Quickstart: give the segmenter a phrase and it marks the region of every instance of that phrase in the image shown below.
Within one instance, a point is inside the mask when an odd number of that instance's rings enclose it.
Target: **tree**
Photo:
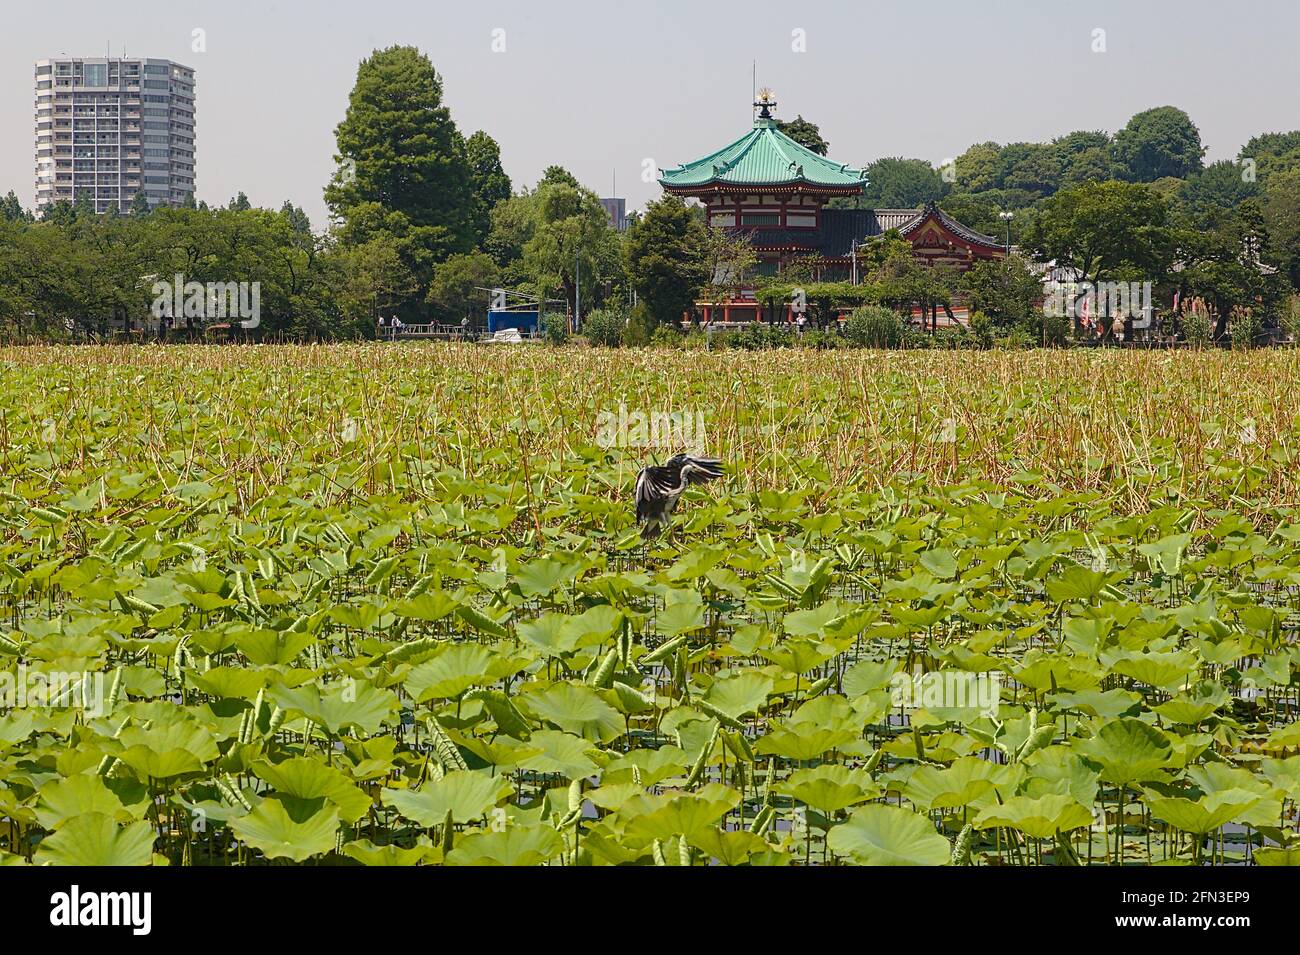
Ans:
[[[281,206],[280,215],[284,216],[293,231],[300,234],[311,234],[310,220],[302,208],[294,205],[287,199]]]
[[[829,149],[829,144],[822,137],[818,126],[799,115],[793,120],[775,120],[776,129],[811,151],[822,156],[827,156]]]
[[[1062,174],[1062,161],[1059,151],[1051,145],[1032,143],[1013,143],[1004,147],[1000,153],[1001,170],[999,178],[1003,188],[1022,190],[1041,196],[1051,195],[1059,187]]]
[[[630,285],[636,291],[656,322],[676,322],[691,308],[701,287],[711,278],[704,257],[706,238],[705,227],[679,197],[667,196],[648,204],[640,221],[624,235],[624,264]]]
[[[150,214],[151,210],[148,200],[144,192],[138,190],[134,195],[129,213],[134,217],[139,218],[145,218]]]
[[[465,142],[465,152],[470,171],[474,202],[474,229],[476,242],[482,243],[491,229],[491,214],[496,205],[511,197],[511,181],[502,168],[499,145],[491,136],[480,130],[471,135]]]
[[[465,155],[465,144],[442,99],[442,81],[427,57],[412,47],[396,46],[374,52],[360,64],[345,117],[336,129],[338,167],[325,193],[332,215],[340,222],[340,239],[348,245],[361,245],[377,239],[394,245],[411,275],[427,276],[435,264],[457,252],[468,252],[475,240],[476,210],[471,169]],[[413,290],[423,299],[422,288]]]
[[[1131,267],[1155,280],[1168,265],[1171,253],[1171,239],[1166,226],[1168,211],[1165,201],[1147,185],[1117,181],[1084,183],[1061,190],[1044,201],[1026,227],[1021,243],[1044,258],[1055,259],[1058,265],[1074,267],[1080,271],[1084,280],[1094,282],[1120,267]]]
[[[860,265],[869,283],[877,286],[880,303],[897,308],[910,317],[914,306],[921,310],[923,322],[937,329],[937,314],[939,306],[949,310],[952,295],[958,288],[959,275],[953,268],[945,264],[928,265],[915,259],[911,243],[901,237],[897,230],[890,230],[860,246]]]
[[[525,191],[497,204],[490,214],[490,230],[483,243],[484,249],[503,270],[511,270],[522,258],[524,247],[533,234],[535,223],[535,201],[532,193]]]
[[[1104,131],[1096,130],[1092,131],[1078,130],[1053,139],[1051,146],[1066,166],[1080,154],[1096,149],[1110,150],[1112,141],[1110,135]]]
[[[1227,160],[1221,160],[1210,165],[1181,182],[1176,197],[1176,204],[1178,211],[1190,225],[1207,224],[1222,212],[1234,209],[1242,202],[1258,194],[1258,184],[1244,177],[1237,163]]]
[[[1002,210],[995,193],[969,193],[961,192],[948,194],[938,202],[939,207],[947,214],[963,224],[988,235],[997,236],[1005,236],[1005,224],[998,215]],[[1021,232],[1017,224],[1017,235]]]
[[[0,220],[11,222],[27,222],[31,220],[30,216],[23,208],[15,193],[11,190],[0,202]]]
[[[539,190],[546,185],[567,185],[575,188],[581,188],[579,181],[567,170],[561,166],[552,164],[546,168],[538,185]]]
[[[233,211],[247,211],[252,208],[251,204],[246,194],[241,190],[236,197],[232,198],[227,208]]]
[[[968,293],[971,311],[982,311],[1000,325],[1026,325],[1035,317],[1035,306],[1043,296],[1043,287],[1039,280],[1029,269],[1025,260],[1021,256],[1011,255],[998,260],[979,261],[961,277],[961,287]]]
[[[1094,146],[1075,153],[1064,160],[1061,185],[1074,185],[1089,181],[1104,181],[1116,178],[1119,169],[1113,158],[1109,147]]]
[[[1182,178],[1201,170],[1204,151],[1198,129],[1186,113],[1172,106],[1163,106],[1137,113],[1114,138],[1114,158],[1121,168],[1125,178],[1132,182],[1148,182],[1167,176]]]
[[[341,251],[344,282],[340,297],[346,313],[354,322],[363,323],[373,330],[378,317],[385,316],[414,293],[419,285],[394,247],[381,238],[377,238]]]
[[[472,317],[482,311],[488,295],[480,289],[497,287],[500,277],[500,269],[490,256],[481,252],[453,255],[436,268],[427,296],[429,304],[433,307],[435,318],[446,323],[456,323],[466,316]]]
[[[711,297],[724,299],[735,296],[748,279],[757,261],[757,256],[750,237],[736,231],[714,226],[707,226],[701,252],[707,277],[704,290]]]
[[[997,143],[989,141],[971,146],[953,162],[957,189],[970,192],[978,192],[1001,187],[1001,147]]]
[[[1271,175],[1266,185],[1262,212],[1268,235],[1268,248],[1273,258],[1285,269],[1293,286],[1300,289],[1300,167]]]
[[[1264,186],[1272,173],[1300,167],[1300,130],[1283,133],[1266,133],[1251,137],[1238,153],[1238,162],[1244,173],[1247,168],[1252,169],[1259,184]]]
[[[1274,267],[1276,261],[1265,218],[1257,199],[1245,199],[1236,209],[1220,211],[1211,225],[1206,223],[1178,232],[1178,250],[1182,268],[1177,277],[1184,299],[1199,298],[1209,305],[1214,324],[1213,338],[1222,341],[1229,333],[1229,319],[1237,309],[1258,309],[1262,313],[1274,310],[1290,289],[1286,277]]]
[[[880,158],[867,166],[867,183],[861,199],[865,205],[872,208],[914,208],[939,199],[947,192],[947,185],[936,170],[925,159]]]
[[[577,315],[579,286],[585,294],[583,298],[590,305],[594,305],[593,294],[601,281],[613,278],[618,266],[618,234],[609,228],[608,217],[597,196],[590,190],[561,181],[544,181],[532,195],[533,221],[532,235],[523,246],[521,265],[540,295],[555,290],[561,291],[573,314]]]

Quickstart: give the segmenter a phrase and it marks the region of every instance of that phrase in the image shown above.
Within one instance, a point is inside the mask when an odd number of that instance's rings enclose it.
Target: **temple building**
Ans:
[[[829,199],[860,197],[867,183],[866,173],[816,154],[780,131],[771,113],[776,104],[766,90],[754,104],[758,110],[752,129],[739,139],[704,157],[663,172],[659,183],[668,194],[697,199],[705,206],[709,224],[746,233],[757,255],[759,275],[779,275],[784,265],[795,260],[812,263],[817,281],[856,281],[855,252],[863,243],[892,229],[912,243],[914,257],[930,266],[942,262],[964,272],[979,260],[1002,258],[1007,248],[996,239],[961,224],[934,205],[911,209],[826,208]],[[725,308],[727,319],[755,318],[758,313],[752,289],[744,290],[728,303],[698,303],[710,312]]]

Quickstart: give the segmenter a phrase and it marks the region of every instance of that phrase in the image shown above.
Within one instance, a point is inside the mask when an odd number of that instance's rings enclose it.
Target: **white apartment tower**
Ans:
[[[165,59],[104,57],[42,59],[35,65],[36,173],[36,212],[59,200],[74,201],[84,194],[101,214],[113,206],[126,213],[138,192],[143,192],[150,206],[179,205],[194,188],[195,97],[193,69]]]

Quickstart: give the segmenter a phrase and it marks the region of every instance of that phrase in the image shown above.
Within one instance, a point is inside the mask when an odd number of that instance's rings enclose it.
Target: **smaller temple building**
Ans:
[[[758,111],[752,129],[735,141],[699,159],[664,171],[659,181],[666,193],[701,201],[711,225],[748,234],[758,260],[758,274],[778,276],[784,265],[795,260],[812,264],[817,281],[847,281],[855,276],[854,260],[857,247],[892,229],[912,244],[914,257],[928,265],[945,264],[963,272],[980,260],[1001,258],[1008,250],[996,239],[963,225],[932,204],[922,208],[904,209],[827,208],[830,199],[861,197],[867,183],[866,172],[816,154],[779,130],[771,112],[776,104],[766,89],[754,104]],[[714,311],[724,307],[728,318],[754,318],[758,311],[750,289],[728,303],[699,303]]]

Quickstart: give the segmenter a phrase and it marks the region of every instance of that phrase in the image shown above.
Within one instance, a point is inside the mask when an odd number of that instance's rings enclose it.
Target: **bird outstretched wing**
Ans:
[[[636,515],[638,523],[642,523],[651,518],[662,514],[669,499],[680,493],[680,489],[673,482],[671,472],[665,467],[651,466],[643,469],[638,475],[635,490]]]
[[[688,457],[682,468],[681,474],[683,485],[704,483],[725,476],[725,471],[719,459]]]

